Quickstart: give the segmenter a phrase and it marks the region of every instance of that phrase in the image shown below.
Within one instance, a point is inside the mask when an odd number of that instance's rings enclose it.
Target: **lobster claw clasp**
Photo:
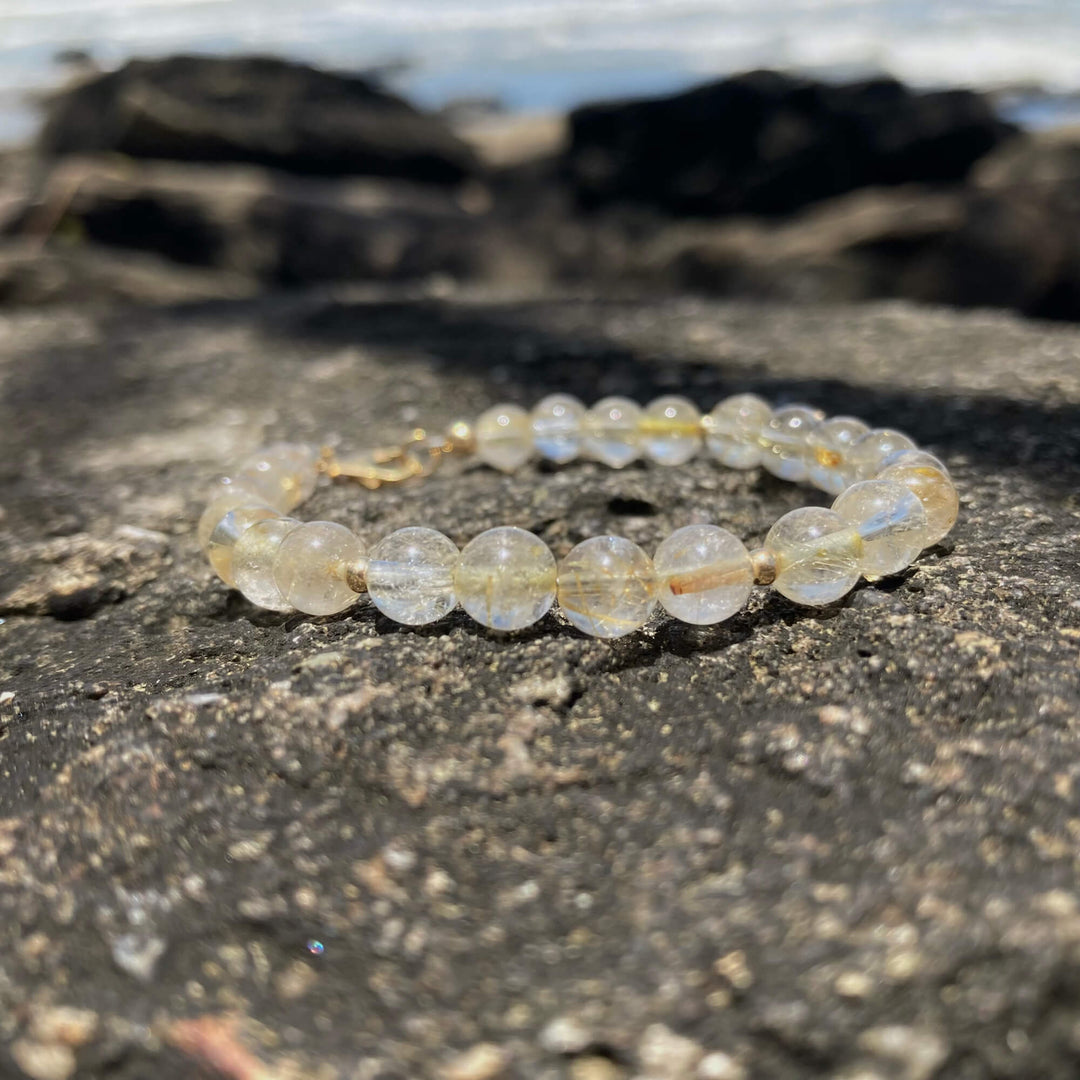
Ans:
[[[355,479],[365,486],[373,490],[385,484],[398,483],[420,474],[415,456],[407,452],[404,447],[378,447],[355,455],[345,460],[324,456],[324,470],[330,478],[345,477]]]
[[[386,484],[396,484],[415,477],[429,476],[434,471],[444,456],[459,448],[460,443],[451,436],[430,435],[421,429],[416,429],[403,445],[377,447],[340,461],[328,447],[323,450],[322,469],[330,478],[343,477],[355,479],[372,491]]]

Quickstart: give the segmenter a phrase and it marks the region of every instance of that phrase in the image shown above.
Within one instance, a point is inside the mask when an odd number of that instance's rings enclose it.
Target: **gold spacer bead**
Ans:
[[[775,558],[771,552],[763,548],[758,548],[750,553],[755,583],[761,585],[770,585],[775,581],[776,575]]]
[[[367,569],[367,559],[350,564],[345,567],[344,580],[347,587],[356,593],[361,594],[367,591],[366,575]]]
[[[459,420],[453,423],[447,428],[446,437],[453,451],[470,453],[474,451],[476,446],[476,440],[474,428],[469,422]]]

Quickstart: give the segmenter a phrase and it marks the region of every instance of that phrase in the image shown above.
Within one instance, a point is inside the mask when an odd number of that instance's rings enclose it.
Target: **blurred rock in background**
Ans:
[[[843,301],[895,296],[952,305],[1012,308],[1033,316],[1080,320],[1080,132],[1023,133],[1000,120],[988,98],[966,90],[918,94],[889,78],[838,86],[762,70],[663,98],[584,106],[565,118],[517,118],[486,108],[425,114],[368,78],[342,76],[271,58],[176,58],[131,62],[116,72],[88,75],[52,99],[34,157],[22,154],[0,201],[7,241],[0,250],[0,302],[23,303],[106,295],[149,302],[333,281],[426,280],[535,288],[593,285],[654,293],[683,291],[809,301]],[[121,272],[124,251],[141,253],[137,272]],[[108,270],[84,281],[97,250]]]
[[[474,172],[477,164],[467,146],[442,123],[360,76],[343,76],[273,58],[223,58],[180,56],[159,60],[130,62],[115,72],[94,76],[54,99],[40,140],[42,152],[50,157],[89,152],[113,152],[136,158],[253,163],[297,173],[326,176],[372,175],[407,178],[437,184],[457,183]]]
[[[985,98],[966,90],[916,95],[891,78],[834,86],[771,71],[759,71],[701,86],[682,94],[659,99],[586,106],[570,116],[571,144],[565,161],[581,201],[591,206],[631,200],[677,214],[713,215],[746,213],[772,215],[789,213],[816,201],[862,187],[913,182],[961,182],[975,162],[1015,131],[997,118]]]

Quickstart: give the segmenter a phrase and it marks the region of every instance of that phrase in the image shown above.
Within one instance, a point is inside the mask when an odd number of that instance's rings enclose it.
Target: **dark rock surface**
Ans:
[[[331,181],[296,177],[251,166],[214,167],[174,163],[126,163],[98,158],[69,158],[52,174],[40,198],[8,227],[14,235],[29,236],[52,232],[60,242],[49,250],[75,246],[114,253],[119,249],[149,253],[179,265],[225,271],[270,285],[365,279],[392,280],[444,273],[467,279],[494,276],[484,260],[497,257],[469,206],[470,188],[455,194],[434,186],[371,179]],[[481,188],[474,197],[487,199]]]
[[[800,302],[839,302],[894,297],[966,307],[1010,307],[1037,318],[1080,319],[1077,261],[1080,250],[1080,216],[1055,209],[1055,200],[1035,186],[1021,184],[1012,190],[938,189],[917,185],[865,189],[817,204],[783,221],[743,218],[723,222],[674,225],[656,230],[626,266],[644,281],[664,282],[668,288]]]
[[[1080,332],[986,313],[960,315],[902,305],[804,308],[692,302],[522,301],[398,294],[299,297],[133,313],[99,309],[7,313],[0,326],[0,1075],[49,1078],[334,1077],[369,1080],[831,1078],[1072,1080],[1080,1048],[1080,764]],[[335,619],[258,612],[214,581],[191,535],[204,489],[220,463],[281,435],[374,444],[423,419],[440,424],[504,397],[528,403],[554,387],[585,395],[683,390],[703,404],[740,387],[905,428],[948,462],[962,491],[962,518],[952,537],[900,578],[861,588],[837,608],[812,612],[763,594],[731,622],[703,632],[661,620],[612,645],[581,637],[553,616],[517,637],[497,637],[459,616],[417,633],[391,624],[364,604]],[[529,468],[510,478],[474,467],[391,492],[321,489],[304,513],[341,520],[368,538],[419,521],[463,539],[499,522],[534,528],[560,552],[585,535],[611,529],[652,547],[674,526],[711,516],[756,542],[779,514],[816,496],[756,474],[724,474],[703,460],[680,469]]]
[[[589,207],[629,201],[653,206],[675,214],[782,214],[859,187],[918,182],[960,182],[975,162],[1006,138],[1012,129],[995,117],[991,103],[976,93],[961,90],[918,95],[891,78],[836,86],[774,71],[757,71],[701,86],[668,97],[589,105],[572,112],[566,168],[583,203]]]
[[[53,245],[44,251],[38,243],[0,243],[0,305],[35,307],[54,303],[121,302],[157,305],[249,297],[258,290],[258,282],[241,274],[187,268],[158,257],[83,245]]]
[[[302,174],[392,176],[443,184],[456,183],[476,171],[475,157],[439,118],[425,114],[366,78],[336,74],[269,57],[216,57],[178,56],[152,60],[133,60],[114,72],[96,75],[57,95],[52,102],[39,145],[48,156],[93,152],[114,152],[134,157],[191,161],[256,163]]]
[[[0,232],[12,242],[0,251],[0,305],[109,296],[153,301],[208,294],[220,274],[222,293],[334,281],[443,281],[529,288],[587,283],[592,288],[737,296],[800,302],[845,302],[889,296],[966,307],[1005,307],[1039,318],[1080,320],[1080,139],[1075,131],[1021,137],[995,117],[988,99],[964,90],[920,95],[889,79],[833,86],[775,72],[755,72],[665,98],[585,107],[570,116],[472,125],[469,139],[452,133],[445,119],[420,113],[370,83],[271,60],[174,58],[133,63],[62,93],[54,103],[41,143],[46,156],[0,158]],[[100,277],[92,272],[96,252],[132,251],[211,274],[169,276],[161,263],[142,262],[150,271],[145,290],[115,255],[104,255]],[[34,249],[48,253],[40,264],[26,257]]]
[[[1073,127],[1010,140],[980,162],[973,173],[972,182],[980,205],[1003,208],[1015,220],[1023,219],[1023,242],[1029,252],[1037,250],[1045,253],[1041,261],[1052,274],[1052,286],[1042,306],[1044,313],[1052,317],[1080,319],[1080,129]],[[982,235],[989,235],[994,221],[986,219]]]

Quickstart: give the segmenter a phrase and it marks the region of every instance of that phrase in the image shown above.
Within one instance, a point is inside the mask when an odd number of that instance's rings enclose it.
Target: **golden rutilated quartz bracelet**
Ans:
[[[421,625],[440,620],[459,605],[479,623],[502,632],[525,628],[557,606],[568,621],[588,635],[617,638],[644,626],[658,604],[674,618],[699,626],[722,622],[744,606],[755,584],[769,586],[798,604],[822,606],[844,597],[861,577],[875,579],[899,572],[950,531],[958,514],[958,495],[944,464],[900,433],[796,404],[776,409],[750,393],[727,398],[704,416],[685,398],[665,395],[644,408],[625,398],[607,397],[589,409],[572,396],[547,396],[531,413],[513,404],[488,409],[472,426],[460,421],[438,436],[417,430],[406,443],[345,459],[298,444],[275,444],[255,454],[219,482],[199,525],[199,540],[217,574],[259,607],[324,616],[345,610],[365,591],[379,611],[402,624]],[[703,451],[723,466],[739,469],[763,468],[782,479],[809,484],[836,497],[831,508],[813,506],[792,510],[774,523],[761,548],[750,552],[736,535],[715,524],[690,524],[671,533],[650,557],[639,545],[619,536],[594,536],[576,545],[559,563],[541,538],[516,526],[488,529],[461,548],[440,532],[420,526],[399,529],[369,547],[350,529],[328,521],[303,522],[287,516],[313,493],[319,475],[357,480],[371,489],[429,475],[450,455],[471,455],[496,469],[511,472],[536,456],[562,465],[582,456],[618,469],[641,457],[660,466],[678,466]]]

